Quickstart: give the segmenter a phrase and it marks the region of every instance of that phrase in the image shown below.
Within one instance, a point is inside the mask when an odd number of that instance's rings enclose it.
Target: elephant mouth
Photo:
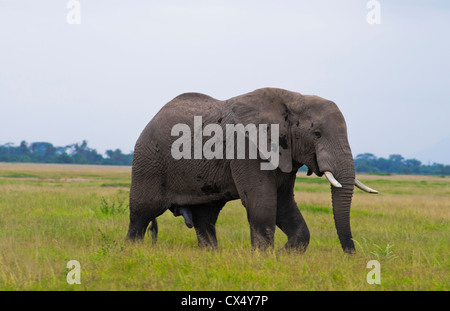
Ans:
[[[318,176],[320,177],[323,176],[324,173],[320,170],[317,159],[317,156],[314,152],[312,163],[308,164],[307,165],[308,169],[307,176],[313,175],[311,174],[314,173]]]
[[[307,176],[313,175],[311,174],[314,173],[318,176],[321,177],[325,174],[326,177],[332,186],[336,188],[342,188],[342,184],[334,177],[332,171],[328,170],[321,171],[317,160],[317,156],[315,153],[311,162],[311,163],[305,165],[309,168],[308,169]],[[369,193],[376,194],[379,192],[365,185],[357,179],[355,177],[354,180],[353,184],[360,189],[364,191]]]

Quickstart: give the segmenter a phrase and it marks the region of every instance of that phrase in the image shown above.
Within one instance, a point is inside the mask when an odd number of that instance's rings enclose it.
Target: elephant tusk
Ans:
[[[342,186],[334,177],[332,173],[329,171],[325,171],[324,173],[326,177],[332,186],[336,187],[337,188],[341,188]]]
[[[355,178],[354,182],[355,186],[364,191],[370,193],[377,194],[378,192],[378,191],[371,188],[365,185]]]

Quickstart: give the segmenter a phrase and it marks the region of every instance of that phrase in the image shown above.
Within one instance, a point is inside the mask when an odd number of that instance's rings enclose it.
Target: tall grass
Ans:
[[[212,251],[198,249],[195,231],[186,227],[181,217],[175,218],[169,211],[159,218],[159,237],[157,245],[152,245],[150,237],[146,237],[142,243],[131,244],[124,242],[128,224],[128,200],[130,173],[129,167],[115,167],[0,164],[0,290],[337,290],[449,290],[449,208],[450,180],[446,178],[416,176],[358,176],[381,193],[375,196],[356,191],[350,216],[357,252],[354,256],[345,255],[340,246],[334,226],[328,183],[319,178],[300,176],[296,183],[295,198],[311,232],[311,243],[304,254],[283,251],[286,236],[277,228],[274,249],[266,252],[251,251],[249,228],[245,210],[238,200],[230,202],[224,207],[217,222],[218,250]],[[367,262],[376,258],[381,264],[381,285],[371,285],[366,282]],[[81,263],[81,284],[68,285],[66,263],[73,258]]]

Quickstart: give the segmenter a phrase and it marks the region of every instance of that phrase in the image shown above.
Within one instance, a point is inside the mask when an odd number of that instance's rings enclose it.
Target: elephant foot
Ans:
[[[284,249],[285,251],[290,252],[304,253],[305,252],[307,248],[309,243],[301,243],[294,245],[293,245],[288,242],[288,243],[285,244]]]

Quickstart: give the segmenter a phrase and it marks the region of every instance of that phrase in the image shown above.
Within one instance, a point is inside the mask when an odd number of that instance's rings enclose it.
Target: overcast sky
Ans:
[[[225,99],[263,87],[278,87],[306,94],[314,94],[335,101],[346,118],[350,143],[354,155],[366,152],[385,157],[396,152],[410,158],[444,141],[450,145],[450,60],[450,1],[381,0],[381,24],[368,24],[366,17],[371,10],[366,7],[368,0],[326,1],[265,1],[259,0],[149,1],[79,0],[81,24],[67,24],[67,0],[0,0],[0,143],[46,141],[62,146],[87,139],[91,147],[102,153],[107,149],[119,148],[127,153],[133,150],[135,142],[144,127],[166,102],[184,92],[201,92],[219,99]],[[425,153],[420,160],[450,163],[450,159]]]

